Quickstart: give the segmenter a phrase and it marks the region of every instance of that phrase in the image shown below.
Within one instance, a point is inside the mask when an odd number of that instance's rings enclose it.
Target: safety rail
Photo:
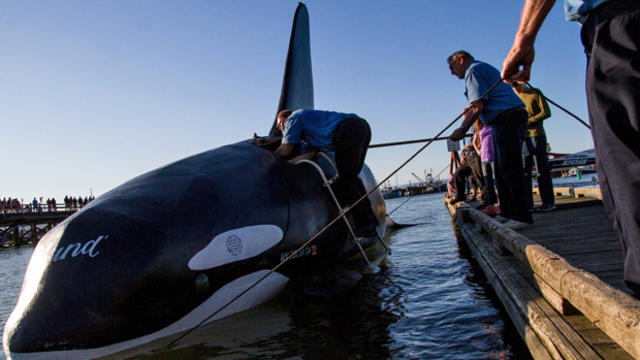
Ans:
[[[596,198],[601,200],[602,198],[601,192],[599,187],[555,187],[553,188],[555,196],[565,195],[576,198],[587,197],[591,197]],[[538,187],[533,187],[531,191],[535,194],[540,194],[540,191]]]
[[[64,212],[74,212],[82,208],[87,205],[66,205],[63,203],[54,205],[40,204],[34,207],[32,204],[26,204],[10,205],[0,206],[0,216],[13,215],[40,214],[52,214]]]

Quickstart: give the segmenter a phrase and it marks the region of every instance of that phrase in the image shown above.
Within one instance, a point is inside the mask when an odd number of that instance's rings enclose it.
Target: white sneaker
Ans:
[[[536,208],[536,211],[541,212],[548,212],[552,211],[556,209],[556,206],[552,204],[544,204]]]
[[[517,221],[512,219],[511,219],[502,225],[513,230],[520,230],[525,228],[529,226],[529,224],[524,222]]]
[[[509,221],[509,219],[499,214],[495,216],[494,219],[495,220],[501,223],[505,223]]]

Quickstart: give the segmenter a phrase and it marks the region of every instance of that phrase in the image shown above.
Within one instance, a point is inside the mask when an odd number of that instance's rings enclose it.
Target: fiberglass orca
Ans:
[[[338,221],[301,252],[234,302],[229,301],[248,288],[320,230],[339,213],[317,169],[307,164],[293,165],[276,158],[272,151],[277,144],[262,145],[250,139],[198,154],[137,177],[101,196],[46,234],[35,249],[28,267],[18,302],[5,327],[3,339],[5,353],[10,359],[45,358],[84,359],[103,356],[188,330],[215,313],[209,322],[258,305],[277,294],[311,262],[332,263],[345,261],[358,253],[345,225]],[[282,101],[280,107],[308,107],[313,104],[313,91],[294,92],[292,86],[310,86],[310,57],[308,49],[308,13],[301,3],[296,12],[282,94],[301,94]],[[378,232],[384,234],[385,210],[382,194],[376,190],[369,197],[380,224]],[[308,81],[291,85],[291,65],[300,70],[301,62],[307,69],[298,79],[307,77]],[[360,175],[366,188],[371,189],[376,183],[370,170],[365,166]],[[321,157],[317,162],[328,177],[334,177],[335,171],[327,159]],[[295,41],[302,42],[303,51],[297,58]]]

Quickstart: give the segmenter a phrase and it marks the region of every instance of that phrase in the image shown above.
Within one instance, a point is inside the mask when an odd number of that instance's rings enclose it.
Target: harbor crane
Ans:
[[[423,185],[421,186],[425,186],[427,185],[426,181],[423,180],[418,176],[414,173],[412,172],[411,174]]]

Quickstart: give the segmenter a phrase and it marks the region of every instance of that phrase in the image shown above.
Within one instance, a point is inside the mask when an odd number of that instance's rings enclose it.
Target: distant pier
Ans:
[[[640,359],[640,302],[629,295],[623,281],[623,263],[622,252],[601,202],[598,188],[555,188],[557,210],[545,213],[533,213],[535,224],[517,232],[506,228],[502,224],[473,208],[474,203],[446,204],[451,214],[456,235],[468,245],[529,350],[534,359]]]
[[[35,208],[27,207],[21,207],[16,210],[8,209],[3,211],[0,215],[0,240],[3,247],[14,246],[18,247],[24,245],[35,245],[43,235],[69,216],[78,211],[80,207],[67,206],[60,204],[55,207],[48,206],[43,206]]]

